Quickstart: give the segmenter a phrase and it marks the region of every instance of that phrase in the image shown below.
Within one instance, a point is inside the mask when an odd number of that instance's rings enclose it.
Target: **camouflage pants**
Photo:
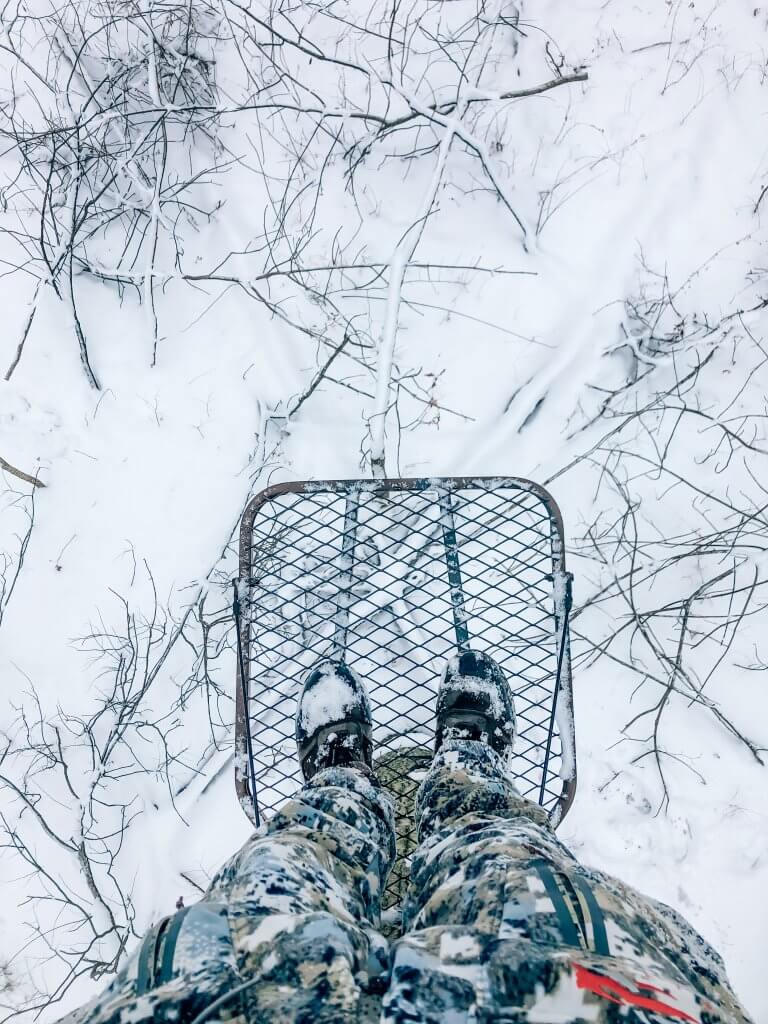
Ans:
[[[403,914],[404,935],[394,946],[392,972],[380,1019],[387,1024],[471,1024],[501,1021],[536,1024],[583,1024],[587,1022],[634,1024],[689,1021],[711,1024],[743,1024],[749,1020],[730,990],[721,959],[679,914],[605,874],[582,867],[556,838],[541,808],[520,797],[502,770],[499,759],[487,745],[468,741],[446,743],[419,791],[417,810],[420,844],[413,860],[410,887]]]
[[[543,810],[517,795],[495,753],[483,744],[462,740],[448,742],[435,760],[420,790],[416,808],[420,845],[412,861],[411,884],[403,909],[403,935],[390,950],[378,931],[381,895],[395,855],[392,805],[387,793],[363,772],[339,767],[322,771],[218,873],[203,901],[152,931],[104,994],[69,1020],[98,1024],[172,1020],[186,1024],[209,1005],[212,1019],[263,1022],[473,1024],[495,1021],[542,1024],[699,1022],[703,1024],[744,1024],[748,1019],[731,994],[720,959],[679,915],[605,875],[581,867],[552,833]],[[210,1004],[231,994],[218,1010]]]

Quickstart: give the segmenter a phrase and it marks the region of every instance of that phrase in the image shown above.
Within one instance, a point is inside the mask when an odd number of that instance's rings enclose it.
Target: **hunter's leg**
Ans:
[[[252,1024],[274,1021],[298,1024],[345,1024],[358,1021],[366,1002],[386,985],[388,948],[376,929],[380,914],[381,894],[395,856],[393,804],[371,771],[370,712],[362,683],[343,665],[325,664],[310,674],[299,702],[296,736],[305,784],[300,793],[258,831],[220,871],[202,901],[155,926],[105,993],[68,1020],[99,1024],[135,1024],[145,1021],[191,1024],[199,1013],[209,1011],[213,1020],[243,1015]]]
[[[371,774],[360,767],[329,767],[315,774],[297,799],[290,801],[240,852],[212,883],[211,898],[226,903],[240,977],[255,982],[248,992],[248,1006],[252,1020],[332,1022],[356,1021],[361,999],[380,988],[388,969],[388,948],[376,929],[380,914],[381,896],[395,853],[392,802]]]
[[[504,677],[485,670],[480,657],[477,667],[464,666],[466,687],[495,681],[499,694],[484,711],[491,724],[483,728],[483,712],[472,706],[483,686],[438,729],[439,750],[419,792],[416,809],[420,844],[412,862],[411,885],[404,909],[405,936],[395,946],[392,977],[382,1016],[384,1022],[543,1022],[622,1021],[626,1024],[665,1020],[736,1024],[748,1020],[729,988],[721,960],[680,916],[610,877],[582,867],[554,835],[543,809],[519,796],[507,774],[504,745],[493,728],[494,710],[505,718]]]

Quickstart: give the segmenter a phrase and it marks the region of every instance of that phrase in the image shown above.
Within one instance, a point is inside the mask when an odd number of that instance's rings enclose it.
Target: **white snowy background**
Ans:
[[[0,1000],[2,1017],[53,1020],[104,985],[107,970],[180,895],[189,903],[250,831],[235,797],[232,758],[234,662],[227,582],[237,573],[233,533],[247,498],[275,480],[375,475],[512,474],[548,484],[563,511],[575,585],[574,680],[579,794],[559,833],[579,857],[679,908],[723,954],[735,989],[756,1021],[768,1022],[764,962],[768,936],[768,702],[765,694],[768,472],[766,219],[768,215],[768,7],[735,0],[564,0],[370,4],[362,0],[275,5],[259,0],[180,3],[13,0],[1,12],[2,195],[0,382],[0,786]],[[501,98],[563,77],[575,79],[528,98]]]

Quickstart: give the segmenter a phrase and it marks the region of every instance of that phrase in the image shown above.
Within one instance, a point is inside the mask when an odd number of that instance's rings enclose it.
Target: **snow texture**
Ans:
[[[358,696],[349,683],[335,672],[331,666],[323,666],[320,671],[322,676],[322,681],[312,688],[303,698],[301,704],[301,725],[307,735],[311,735],[320,727],[341,722],[347,717],[348,713],[358,702]]]
[[[488,700],[488,706],[491,713],[497,720],[504,717],[505,711],[499,696],[497,685],[492,681],[474,677],[462,676],[459,671],[460,657],[456,656],[447,660],[444,672],[443,679],[450,673],[455,678],[457,686],[461,685],[475,693],[484,695]]]
[[[387,65],[388,7],[347,0],[326,17],[321,5],[295,5],[303,36],[341,65],[283,46],[266,48],[294,64],[275,76],[252,46],[239,50],[226,34],[240,18],[208,17],[223,30],[212,55],[222,107],[217,143],[170,138],[164,214],[155,191],[130,190],[128,157],[120,186],[141,211],[133,240],[145,239],[121,278],[102,278],[124,249],[106,218],[90,235],[91,268],[73,260],[55,288],[36,245],[41,219],[35,187],[7,191],[19,174],[18,154],[4,134],[1,257],[0,420],[0,730],[3,736],[0,862],[0,992],[5,1013],[45,1024],[88,999],[106,980],[91,975],[90,960],[106,964],[183,898],[192,903],[251,830],[233,786],[234,649],[230,610],[237,559],[233,533],[248,497],[277,480],[372,477],[372,455],[393,475],[517,475],[547,485],[562,509],[574,589],[572,639],[579,792],[558,833],[579,858],[680,909],[723,955],[735,989],[758,1024],[767,1024],[768,830],[764,485],[766,480],[765,234],[768,174],[765,4],[688,0],[522,0],[521,23],[480,37],[490,48],[483,73],[462,92],[460,53],[430,63],[424,36],[402,31],[420,45],[394,90],[383,83],[400,71]],[[56,70],[36,23],[18,21],[9,7],[0,61],[3,107],[37,124]],[[233,110],[250,92],[250,76],[288,88],[297,76],[310,86],[289,111]],[[588,70],[589,79],[520,100],[478,100],[552,80],[562,56],[562,73]],[[643,543],[633,564],[641,605],[628,605],[622,542],[635,530]],[[378,137],[366,107],[392,119],[422,110],[419,124]],[[438,6],[459,40],[477,7],[459,0]],[[166,84],[142,40],[147,110]],[[705,539],[723,528],[722,539],[695,557],[676,562],[685,538]],[[65,223],[77,182],[44,201]],[[80,360],[78,323],[102,390],[90,386]],[[189,166],[198,177],[183,212],[175,183]],[[704,586],[681,633],[684,676],[674,670],[686,599]],[[664,696],[658,761],[649,745],[655,705]],[[93,100],[65,67],[75,89],[67,118]],[[124,734],[118,711],[134,701],[141,723]],[[10,50],[28,31],[30,71]],[[631,418],[663,395],[672,411]],[[341,25],[341,17],[374,28],[365,38]],[[428,124],[424,109],[462,102]],[[650,562],[668,566],[642,590]],[[89,855],[98,897],[83,869],[82,849]]]

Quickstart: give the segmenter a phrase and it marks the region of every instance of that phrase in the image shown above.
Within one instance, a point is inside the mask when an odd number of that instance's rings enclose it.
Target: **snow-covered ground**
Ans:
[[[228,581],[237,573],[232,534],[247,497],[274,480],[370,476],[384,457],[390,475],[510,474],[548,484],[563,510],[575,584],[574,675],[580,789],[560,834],[579,856],[680,909],[724,955],[734,986],[756,1021],[768,1022],[763,962],[767,938],[768,814],[764,591],[766,584],[766,285],[768,8],[732,2],[557,0],[511,3],[379,6],[356,0],[301,5],[271,22],[288,42],[268,47],[266,2],[202,4],[199,51],[213,57],[219,115],[192,141],[176,128],[162,73],[162,19],[151,7],[138,36],[140,87],[171,126],[162,187],[148,186],[124,152],[110,201],[141,207],[140,227],[121,263],[122,221],[98,229],[53,275],[36,249],[42,210],[51,262],[67,250],[50,225],[55,203],[60,231],[80,195],[64,174],[52,199],[42,178],[20,178],[8,114],[37,126],[50,103],[71,119],[90,111],[87,83],[75,81],[67,109],[46,84],[68,78],[35,25],[5,9],[2,61],[4,218],[0,371],[14,370],[0,386],[0,459],[44,483],[36,489],[4,466],[0,548],[7,558],[0,625],[3,850],[0,859],[0,1002],[9,1014],[57,992],[73,966],[78,976],[42,1019],[54,1019],[104,983],[90,977],[91,962],[108,962],[182,895],[188,900],[249,832],[235,795],[231,752],[234,672]],[[520,100],[499,96],[584,72],[587,77]],[[186,170],[197,175],[184,211],[171,194]],[[100,390],[90,385],[78,354],[78,322]],[[661,699],[657,757],[647,743]],[[47,0],[34,0],[32,14],[49,15]],[[34,158],[52,160],[50,139]],[[403,129],[382,124],[413,115]],[[83,19],[101,16],[82,1]]]

